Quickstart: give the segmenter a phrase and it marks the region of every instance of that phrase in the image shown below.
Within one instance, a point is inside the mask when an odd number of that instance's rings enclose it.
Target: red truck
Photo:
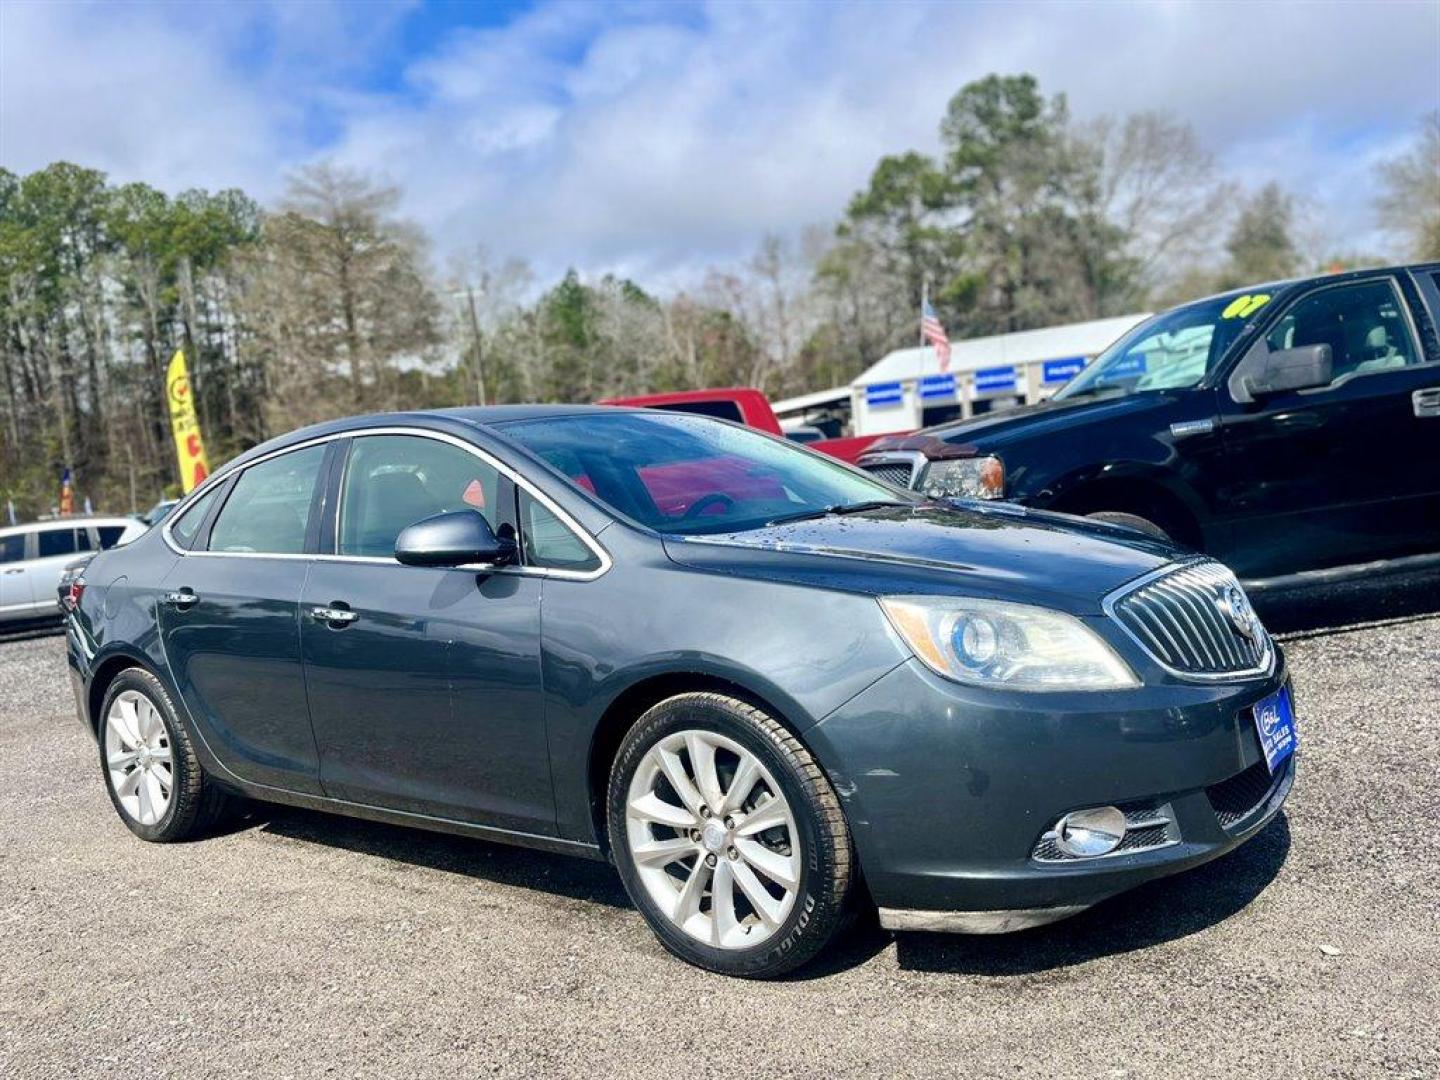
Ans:
[[[760,390],[744,387],[730,387],[607,399],[602,404],[661,409],[703,415],[739,423],[782,437],[786,435],[769,401]],[[853,464],[868,447],[878,439],[902,432],[804,441],[805,446]]]

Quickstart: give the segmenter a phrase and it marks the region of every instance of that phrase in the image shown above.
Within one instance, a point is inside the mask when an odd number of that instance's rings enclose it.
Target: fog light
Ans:
[[[1126,834],[1126,821],[1124,813],[1113,805],[1073,812],[1060,819],[1055,828],[1055,842],[1060,849],[1071,856],[1085,858],[1108,854],[1118,847]]]

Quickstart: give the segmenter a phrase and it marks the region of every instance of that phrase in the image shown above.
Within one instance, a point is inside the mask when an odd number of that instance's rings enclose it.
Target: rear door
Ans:
[[[319,793],[318,760],[310,724],[300,655],[299,603],[313,548],[312,523],[318,523],[324,488],[320,481],[329,451],[324,443],[284,452],[247,467],[214,497],[223,501],[218,510],[198,506],[173,523],[170,539],[183,553],[163,583],[159,612],[165,651],[177,688],[211,748],[231,772],[250,782],[304,792]]]
[[[1315,344],[1330,345],[1334,374],[1328,386],[1269,395],[1248,405],[1235,402],[1227,387],[1221,389],[1221,424],[1228,468],[1222,494],[1228,513],[1223,549],[1235,571],[1246,577],[1263,577],[1440,549],[1440,416],[1427,416],[1421,404],[1430,388],[1440,389],[1440,366],[1421,347],[1414,318],[1393,276],[1380,275],[1362,280],[1319,285],[1291,301],[1267,326],[1264,343],[1272,350]]]
[[[484,514],[497,535],[515,535],[514,485],[494,464],[463,443],[419,433],[380,433],[352,438],[340,485],[336,525],[306,583],[301,622],[307,684],[324,790],[331,797],[409,812],[547,835],[556,830],[545,730],[540,661],[540,578],[514,568],[491,573],[469,569],[402,566],[392,557],[400,530],[436,513],[470,508]]]
[[[15,620],[29,617],[33,604],[33,596],[26,562],[31,533],[17,532],[0,537],[0,620]]]

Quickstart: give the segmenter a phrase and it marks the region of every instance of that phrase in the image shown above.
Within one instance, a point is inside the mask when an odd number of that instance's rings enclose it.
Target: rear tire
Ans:
[[[99,717],[98,738],[102,771],[111,801],[124,824],[137,836],[151,842],[175,842],[203,836],[214,828],[231,805],[231,798],[208,779],[195,754],[193,744],[163,684],[146,670],[132,667],[119,674],[107,689]]]
[[[819,953],[848,922],[855,863],[840,802],[820,767],[793,735],[766,712],[738,699],[715,693],[687,693],[665,700],[647,711],[624,738],[612,767],[607,804],[610,845],[627,892],[665,948],[682,959],[712,972],[748,978],[772,978],[799,967]]]
[[[1085,515],[1090,519],[1131,528],[1159,539],[1174,542],[1174,538],[1163,528],[1145,517],[1125,512],[1102,511]]]

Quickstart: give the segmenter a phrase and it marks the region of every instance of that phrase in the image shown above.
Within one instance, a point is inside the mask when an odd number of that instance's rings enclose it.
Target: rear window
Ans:
[[[24,534],[14,534],[0,539],[0,563],[20,562],[24,558],[25,538]]]
[[[189,506],[186,510],[170,527],[171,535],[182,547],[189,548],[193,545],[195,538],[218,491],[224,484],[217,484]]]
[[[705,416],[717,419],[744,423],[743,415],[738,405],[732,401],[706,401],[702,402],[679,403],[651,406],[647,407],[665,411]]]
[[[111,526],[100,526],[97,530],[100,548],[105,551],[114,547],[119,541],[125,530],[124,526],[113,525]]]
[[[76,530],[72,528],[43,530],[38,535],[38,557],[45,558],[73,554],[79,551],[88,550],[88,542],[82,545],[77,542]]]

